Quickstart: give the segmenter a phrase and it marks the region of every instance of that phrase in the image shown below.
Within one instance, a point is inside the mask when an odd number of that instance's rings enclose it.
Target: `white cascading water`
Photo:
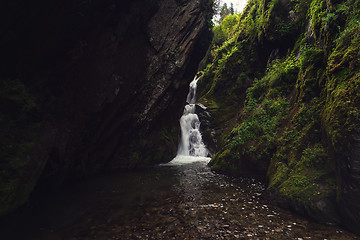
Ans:
[[[183,115],[180,119],[181,135],[181,140],[178,149],[177,156],[170,163],[185,163],[197,161],[209,161],[208,155],[208,151],[202,140],[202,137],[200,131],[200,122],[198,116],[195,112],[196,106],[195,107],[196,98],[197,82],[199,78],[195,77],[193,81],[190,83],[189,92],[187,96],[187,103],[188,103],[185,107]]]

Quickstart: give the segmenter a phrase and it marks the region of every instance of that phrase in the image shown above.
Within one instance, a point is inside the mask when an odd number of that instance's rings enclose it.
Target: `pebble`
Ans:
[[[181,185],[173,192],[174,196],[168,196],[162,199],[161,194],[157,194],[154,188],[154,194],[144,200],[136,200],[126,209],[121,211],[115,208],[117,200],[124,198],[121,191],[119,198],[114,200],[104,197],[103,202],[99,201],[94,206],[100,207],[97,212],[91,212],[95,217],[84,223],[79,223],[76,227],[71,226],[76,234],[76,240],[103,239],[225,239],[259,239],[263,240],[284,239],[306,240],[312,238],[307,236],[311,236],[315,239],[332,239],[341,240],[360,239],[350,237],[346,231],[337,230],[336,228],[309,224],[307,220],[301,219],[284,210],[278,208],[272,205],[266,200],[258,198],[265,189],[259,184],[250,184],[246,181],[240,184],[241,180],[235,180],[228,184],[221,184],[225,181],[220,175],[216,175],[209,172],[209,176],[201,176],[194,170],[187,183],[180,178]],[[88,227],[81,230],[81,224]],[[136,201],[147,202],[137,204]],[[92,225],[91,232],[87,231]],[[112,220],[107,222],[108,218]]]

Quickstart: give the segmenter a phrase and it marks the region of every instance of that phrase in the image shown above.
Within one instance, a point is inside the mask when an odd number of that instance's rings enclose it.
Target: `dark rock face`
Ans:
[[[199,118],[201,124],[200,126],[200,130],[202,134],[203,141],[204,141],[211,157],[215,154],[216,150],[218,147],[217,141],[215,136],[216,134],[216,130],[214,129],[214,125],[211,120],[212,120],[212,118],[211,114],[207,109],[205,106],[200,103],[199,103],[197,104],[196,105],[196,112]]]
[[[52,183],[93,173],[105,168],[128,168],[168,161],[175,155],[179,137],[178,121],[190,82],[197,68],[198,63],[206,52],[210,38],[206,16],[211,12],[211,6],[207,6],[207,1],[146,0],[126,1],[101,0],[89,1],[42,1],[35,3],[18,0],[10,3],[1,3],[1,28],[0,46],[2,62],[0,69],[0,81],[15,79],[21,82],[36,100],[38,108],[36,115],[36,124],[42,126],[37,130],[36,147],[25,153],[26,159],[19,158],[21,167],[15,168],[18,174],[8,175],[15,179],[1,179],[0,190],[3,196],[11,196],[1,200],[8,204],[0,213],[5,213],[24,203],[41,175],[40,182]],[[18,193],[25,184],[27,190],[21,201],[12,203],[18,197]],[[6,161],[0,161],[2,169],[8,169],[13,160],[10,156]],[[9,190],[9,181],[13,184],[12,188],[17,190]],[[24,175],[31,176],[24,182]]]
[[[338,161],[339,171],[339,175],[341,176],[339,200],[340,214],[343,219],[344,223],[352,230],[357,233],[360,233],[359,227],[358,223],[360,222],[360,204],[358,200],[360,199],[360,135],[356,135],[352,137],[351,151],[346,154],[337,157]]]

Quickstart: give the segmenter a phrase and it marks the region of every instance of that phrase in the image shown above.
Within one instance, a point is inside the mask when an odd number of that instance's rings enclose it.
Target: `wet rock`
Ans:
[[[339,199],[340,214],[343,220],[350,229],[355,232],[360,234],[360,228],[359,230],[360,222],[360,135],[358,134],[352,137],[352,141],[350,151],[344,153],[338,154],[338,160],[339,172],[341,176],[340,190]]]
[[[200,103],[196,103],[196,112],[198,116],[201,123],[200,128],[202,135],[203,140],[209,151],[211,156],[213,156],[218,148],[218,146],[216,138],[216,132],[214,128],[214,124],[212,123],[212,119],[210,111],[207,111],[207,107]]]

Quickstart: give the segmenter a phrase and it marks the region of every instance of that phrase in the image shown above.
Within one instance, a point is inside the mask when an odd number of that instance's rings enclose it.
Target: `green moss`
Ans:
[[[334,210],[336,190],[336,179],[332,161],[322,143],[318,142],[321,136],[317,116],[313,116],[315,109],[309,111],[307,108],[300,108],[298,114],[295,114],[292,123],[279,139],[277,152],[273,157],[267,174],[269,179],[269,190],[276,192],[280,196],[278,200],[281,204],[290,206],[301,213],[310,214],[319,221],[338,221]],[[326,203],[326,208],[322,209],[317,205],[320,201]]]
[[[325,0],[313,0],[311,3],[309,10],[309,19],[311,19],[311,28],[313,29],[316,38],[319,38],[320,32],[322,28],[325,23],[324,19],[327,15],[327,5]]]
[[[359,22],[357,19],[358,12],[356,16],[348,22],[347,26],[340,36],[335,41],[336,44],[328,59],[329,64],[327,69],[328,71],[328,78],[326,84],[326,104],[322,113],[324,128],[325,128],[331,143],[336,152],[340,152],[348,149],[350,140],[349,138],[353,132],[357,131],[359,124],[360,111],[357,103],[360,101],[360,76],[359,72],[360,66],[360,45]]]
[[[243,120],[237,127],[233,128],[224,142],[224,149],[230,150],[232,154],[228,153],[216,156],[217,165],[224,161],[221,167],[229,166],[229,170],[233,172],[233,165],[228,163],[230,158],[232,162],[242,159],[246,159],[251,165],[260,166],[254,168],[266,169],[266,159],[270,159],[275,150],[277,134],[289,111],[289,104],[284,96],[291,91],[292,86],[296,80],[298,69],[298,61],[292,56],[283,60],[277,60],[270,64],[265,76],[259,80],[255,79],[253,85],[247,89],[245,105],[239,118]]]
[[[360,70],[360,2],[352,0],[339,1],[317,0],[265,1],[251,0],[241,16],[234,35],[212,50],[213,61],[208,62],[208,66],[203,72],[202,89],[200,101],[211,109],[214,128],[221,132],[220,150],[211,161],[212,168],[216,170],[241,173],[245,172],[255,174],[265,168],[269,182],[269,189],[281,197],[283,205],[289,206],[302,213],[312,215],[320,221],[336,222],[336,194],[341,195],[341,177],[336,162],[336,156],[350,153],[353,135],[358,132],[360,124],[359,98]]]
[[[217,171],[223,172],[234,173],[238,172],[240,170],[238,164],[237,164],[239,156],[235,153],[225,148],[217,153],[214,157],[211,162],[212,170]]]
[[[310,65],[314,65],[316,67],[321,67],[323,63],[324,59],[324,52],[322,49],[318,49],[314,47],[308,46],[306,46],[301,49],[300,65],[301,69],[305,69],[309,67]]]
[[[302,152],[301,161],[306,167],[311,168],[316,168],[320,169],[323,167],[322,166],[326,165],[327,161],[327,155],[324,148],[319,144],[317,144],[315,145],[307,148]]]
[[[271,180],[269,184],[269,187],[270,189],[280,185],[280,184],[288,179],[289,169],[286,163],[282,162],[283,161],[279,161],[275,163],[273,167],[271,164],[269,169],[272,171]],[[277,157],[279,157],[278,155]]]

